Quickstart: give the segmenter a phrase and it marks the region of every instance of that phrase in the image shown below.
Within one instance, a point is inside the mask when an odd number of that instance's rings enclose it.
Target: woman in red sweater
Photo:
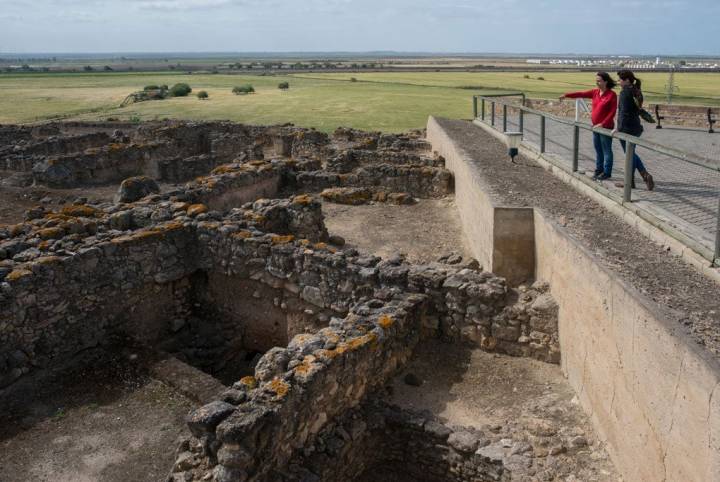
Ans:
[[[592,99],[591,121],[594,127],[600,127],[611,130],[615,128],[614,119],[617,108],[617,96],[613,90],[616,84],[607,72],[598,72],[596,76],[596,89],[585,91],[567,93],[560,97],[560,100],[567,98],[587,98]],[[613,162],[612,137],[593,132],[593,142],[596,152],[596,167],[593,179],[601,180],[610,179],[612,172]]]

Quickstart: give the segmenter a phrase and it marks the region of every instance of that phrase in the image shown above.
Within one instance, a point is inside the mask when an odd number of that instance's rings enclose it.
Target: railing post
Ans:
[[[541,153],[545,153],[546,147],[546,117],[541,115],[540,120],[540,151]]]
[[[580,105],[581,99],[577,98],[579,99],[575,99],[575,122],[578,122],[580,117]]]
[[[521,107],[519,111],[519,129],[518,129],[520,133],[524,133],[524,112]]]
[[[579,156],[579,137],[580,127],[575,124],[573,132],[573,143],[572,166],[572,172],[578,172]]]
[[[624,187],[623,200],[625,202],[631,202],[632,192],[632,183],[634,172],[633,159],[636,147],[634,143],[627,142],[626,148],[625,159]]]
[[[503,132],[507,132],[507,105],[505,104],[503,104]]]
[[[486,108],[485,104],[485,100],[483,97],[481,100],[481,120],[484,121],[486,116],[485,114]]]
[[[720,260],[720,196],[719,194],[718,201],[717,222],[717,226],[715,242],[715,246],[714,255],[715,261]]]
[[[476,96],[473,96],[473,120],[478,118],[478,104],[477,100],[478,100]]]
[[[491,126],[495,127],[495,103],[493,100],[491,103]]]
[[[708,108],[707,112],[708,124],[708,133],[714,133],[713,125],[715,121],[712,117],[712,109]]]

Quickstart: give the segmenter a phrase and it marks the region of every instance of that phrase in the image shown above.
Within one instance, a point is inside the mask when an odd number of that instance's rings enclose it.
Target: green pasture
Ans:
[[[496,91],[500,89],[525,91],[530,97],[556,98],[563,92],[591,87],[594,79],[593,73],[434,73],[389,73],[256,75],[151,73],[19,74],[0,75],[0,123],[27,123],[55,119],[103,119],[112,118],[145,120],[171,118],[207,120],[221,119],[260,124],[291,123],[329,131],[341,125],[358,128],[394,132],[423,127],[429,114],[465,119],[471,115],[471,95],[477,93]],[[676,102],[720,106],[720,74],[675,74],[680,89],[676,96]],[[195,91],[206,90],[209,100],[199,100],[195,96],[137,103],[120,109],[120,104],[128,94],[150,84],[171,84],[186,81]],[[662,91],[667,74],[644,74],[645,92]],[[231,93],[232,87],[249,83],[255,87],[256,94],[236,95]],[[289,91],[281,91],[276,86],[284,80],[290,83]],[[649,100],[662,97],[649,94]]]

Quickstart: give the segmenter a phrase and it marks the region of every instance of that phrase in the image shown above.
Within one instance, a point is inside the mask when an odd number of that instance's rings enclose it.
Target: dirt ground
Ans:
[[[602,445],[597,439],[587,417],[578,403],[574,393],[557,366],[526,358],[518,358],[489,353],[467,347],[451,346],[435,340],[427,340],[416,349],[414,357],[403,373],[396,377],[392,385],[392,403],[404,408],[429,411],[450,425],[475,427],[487,435],[491,443],[509,447],[506,454],[511,468],[514,462],[513,480],[527,480],[521,477],[529,477],[533,480],[614,481],[620,480]],[[512,459],[510,447],[523,443],[531,445],[523,453],[525,460]],[[404,376],[410,372],[423,382],[420,387],[404,384]],[[539,473],[552,470],[551,478],[543,478]],[[575,447],[578,437],[582,437],[585,443]]]
[[[424,263],[437,260],[441,256],[455,252],[466,258],[471,256],[463,242],[462,226],[453,196],[438,200],[419,200],[417,204],[397,206],[382,203],[356,206],[343,205],[323,202],[323,211],[328,230],[331,235],[340,235],[346,240],[347,246],[385,258],[397,252],[406,254],[409,262],[416,263]]]
[[[14,388],[14,393],[3,395],[0,419],[0,482],[44,481],[51,482],[79,482],[102,481],[115,482],[164,480],[173,464],[178,437],[186,431],[184,417],[195,405],[189,400],[164,384],[147,376],[143,359],[132,359],[133,355],[127,352],[111,356],[100,355],[84,360],[85,368],[77,368],[62,377],[50,377]]]
[[[541,208],[593,253],[601,263],[658,304],[670,310],[674,318],[699,345],[704,346],[716,356],[720,356],[720,298],[717,284],[700,274],[665,247],[651,241],[596,203],[585,197],[529,159],[519,156],[515,165],[507,162],[506,147],[480,128],[467,121],[440,119],[440,123],[459,142],[472,158],[483,160],[476,166],[485,176],[494,192],[510,206],[533,206]]]

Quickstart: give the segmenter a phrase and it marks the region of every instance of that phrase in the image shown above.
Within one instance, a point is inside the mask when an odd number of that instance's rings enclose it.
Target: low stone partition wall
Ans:
[[[678,326],[646,297],[603,268],[595,257],[537,208],[519,208],[515,214],[526,218],[516,226],[499,217],[492,193],[483,177],[479,159],[472,159],[448,136],[434,119],[430,118],[427,135],[436,150],[446,158],[448,167],[456,177],[456,199],[466,233],[478,258],[496,268],[492,262],[498,250],[504,250],[506,241],[493,234],[502,221],[509,237],[516,228],[520,240],[524,241],[523,249],[511,254],[541,282],[547,282],[559,306],[559,324],[561,365],[581,404],[593,421],[597,433],[607,442],[609,451],[617,468],[628,481],[703,481],[720,479],[720,364],[685,335]]]
[[[325,482],[392,480],[397,477],[410,477],[414,480],[427,482],[511,481],[511,473],[497,457],[489,457],[477,452],[478,446],[487,443],[482,435],[471,429],[448,427],[430,415],[406,410],[380,402],[375,398],[350,409],[324,426],[309,447],[295,454],[281,474],[272,480],[321,480]],[[197,444],[187,444],[179,460],[185,467],[202,455]],[[171,477],[175,480],[183,480],[185,473],[175,472]]]
[[[238,381],[228,398],[242,403],[213,402],[193,412],[188,418],[189,427],[195,438],[187,444],[203,446],[204,457],[195,459],[199,469],[191,470],[192,478],[185,474],[178,480],[201,480],[211,468],[217,481],[269,480],[272,474],[279,478],[295,452],[301,450],[328,422],[361,402],[372,389],[379,386],[408,359],[419,336],[417,324],[422,297],[397,295],[392,301],[361,304],[344,319],[333,320],[328,327],[313,335],[298,335],[284,348],[275,349],[265,355],[258,364],[255,377]]]
[[[79,154],[71,154],[55,157],[46,158],[34,164],[32,168],[34,177],[37,182],[53,187],[67,188],[83,184],[96,184],[122,180],[127,177],[145,173],[157,176],[155,165],[159,161],[175,157],[175,151],[173,147],[159,141],[146,144],[124,144],[116,143],[101,147],[87,149]]]
[[[447,169],[452,172],[455,180],[455,196],[466,239],[471,240],[469,246],[473,254],[484,268],[508,279],[510,283],[516,285],[534,277],[535,262],[534,255],[534,221],[532,208],[506,207],[498,200],[467,153],[449,137],[432,116],[428,119],[427,138],[433,145],[433,149],[445,159]]]
[[[401,166],[382,164],[371,167],[362,167],[349,174],[337,173],[323,170],[302,172],[298,173],[295,182],[298,190],[312,192],[320,192],[328,188],[337,187],[374,187],[386,189],[393,192],[407,192],[414,196],[425,198],[433,198],[444,197],[453,192],[453,178],[449,171],[444,168]]]
[[[347,173],[363,165],[383,164],[394,165],[444,167],[444,161],[441,157],[434,156],[422,155],[410,152],[390,150],[379,150],[349,149],[328,160],[326,167],[328,170],[340,173]]]

